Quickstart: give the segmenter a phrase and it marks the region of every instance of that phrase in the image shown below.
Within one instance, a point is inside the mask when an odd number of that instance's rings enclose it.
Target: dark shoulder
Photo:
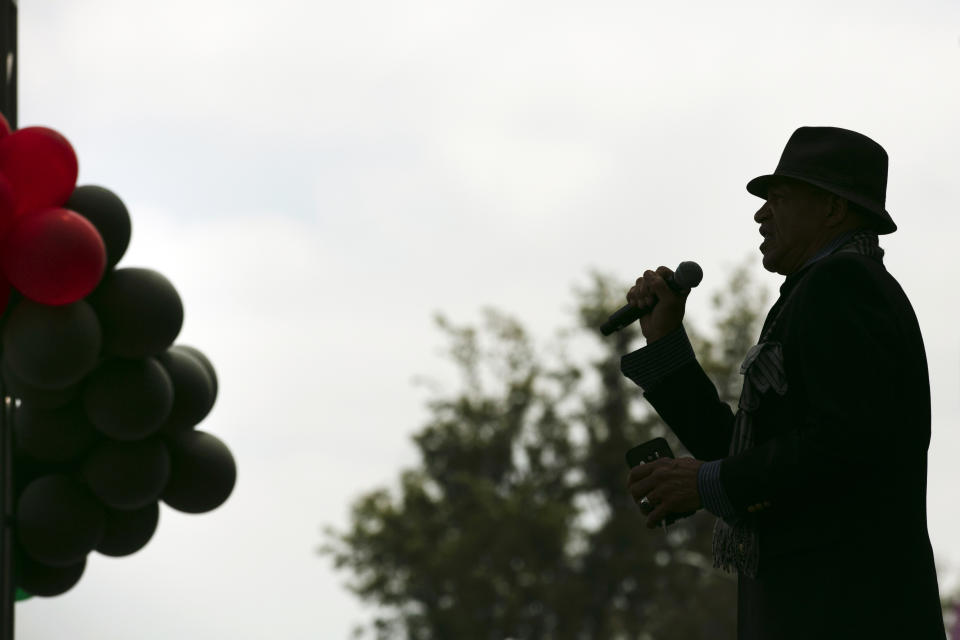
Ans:
[[[848,252],[836,252],[811,265],[809,273],[797,285],[797,296],[794,302],[796,313],[806,320],[803,331],[816,333],[819,327],[844,327],[857,329],[851,334],[871,334],[876,344],[907,344],[912,349],[923,350],[918,320],[909,299],[897,280],[888,272],[882,262],[865,255]]]
[[[891,277],[882,263],[874,258],[858,253],[838,251],[818,261],[811,266],[803,284],[809,287],[833,289],[839,288],[848,291],[855,289],[868,288],[882,286]]]
[[[810,265],[809,270],[797,285],[796,303],[807,312],[811,312],[815,309],[831,309],[830,314],[842,309],[852,310],[867,307],[883,307],[891,302],[890,292],[898,288],[882,263],[871,257],[851,252],[836,252]]]

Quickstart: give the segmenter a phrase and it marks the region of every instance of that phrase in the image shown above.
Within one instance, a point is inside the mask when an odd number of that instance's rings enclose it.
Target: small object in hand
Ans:
[[[658,437],[629,449],[625,455],[626,461],[629,468],[665,457],[674,458],[674,455],[665,438]],[[693,515],[695,511],[669,515],[661,521],[664,529],[679,519]],[[648,515],[654,509],[654,505],[645,497],[637,503],[644,515]]]

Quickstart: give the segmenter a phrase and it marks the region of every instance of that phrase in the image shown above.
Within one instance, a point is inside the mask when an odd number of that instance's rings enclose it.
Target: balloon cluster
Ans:
[[[17,399],[5,407],[14,432],[15,578],[18,588],[31,595],[54,596],[71,589],[81,577],[91,550],[110,556],[126,556],[144,547],[157,529],[160,501],[181,512],[200,513],[215,509],[229,497],[236,480],[236,465],[228,448],[217,437],[194,428],[211,410],[217,394],[217,376],[208,358],[194,347],[173,344],[183,323],[183,306],[177,291],[163,275],[147,268],[115,268],[130,243],[131,223],[126,207],[116,195],[101,186],[76,186],[78,163],[72,146],[62,135],[44,126],[12,130],[0,115],[0,373],[8,396]]]

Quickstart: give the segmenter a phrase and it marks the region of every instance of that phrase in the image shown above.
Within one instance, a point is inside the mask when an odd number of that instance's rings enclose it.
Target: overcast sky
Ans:
[[[238,482],[229,502],[209,514],[185,515],[162,506],[159,530],[143,551],[119,560],[91,553],[83,580],[67,594],[17,605],[17,636],[32,640],[342,638],[369,615],[341,585],[349,578],[315,553],[324,524],[345,528],[350,500],[381,485],[394,486],[400,470],[418,461],[409,437],[426,419],[425,390],[412,384],[413,376],[448,374],[431,316],[441,310],[458,323],[476,322],[486,304],[510,311],[543,340],[572,321],[572,290],[594,267],[631,282],[646,269],[695,259],[704,269],[703,283],[689,298],[688,317],[704,329],[710,324],[710,294],[722,290],[734,265],[752,257],[754,279],[774,296],[784,278],[762,270],[754,212],[761,203],[743,188],[749,178],[773,171],[788,136],[800,125],[845,126],[875,138],[891,155],[887,207],[900,230],[881,239],[886,266],[906,291],[918,315],[930,365],[933,418],[928,487],[929,531],[939,565],[960,573],[960,523],[955,502],[960,448],[960,346],[956,326],[960,114],[960,4],[951,1],[659,2],[477,1],[20,0],[20,126],[52,126],[72,141],[80,162],[80,183],[107,186],[126,202],[134,220],[131,246],[120,265],[156,268],[175,284],[187,310],[180,341],[208,354],[221,378],[218,404],[200,427],[224,439],[238,461]],[[890,451],[890,482],[897,481],[896,452]]]

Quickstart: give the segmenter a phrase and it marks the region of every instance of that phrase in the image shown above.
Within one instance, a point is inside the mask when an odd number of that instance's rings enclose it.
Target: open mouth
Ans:
[[[769,243],[772,239],[772,230],[768,229],[761,228],[759,231],[763,237],[763,241],[760,246],[761,252]]]

